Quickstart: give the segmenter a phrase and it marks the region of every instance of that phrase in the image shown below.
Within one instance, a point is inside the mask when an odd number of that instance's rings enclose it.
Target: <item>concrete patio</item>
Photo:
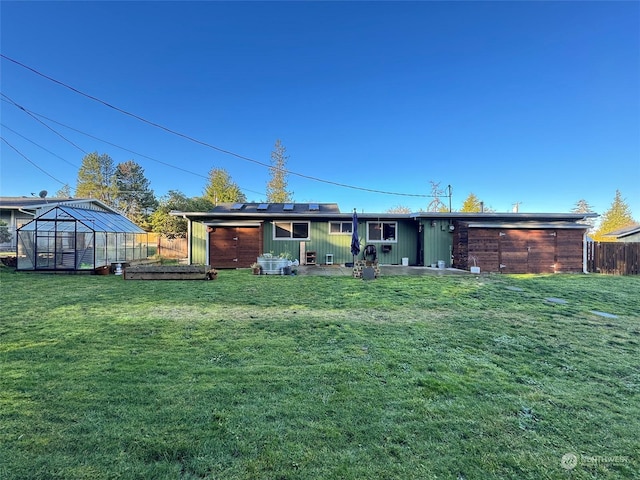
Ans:
[[[458,275],[471,274],[467,271],[453,268],[446,268],[442,269],[430,267],[393,265],[380,265],[380,276],[427,275]],[[339,276],[352,276],[353,272],[353,267],[347,267],[343,265],[301,265],[297,267],[293,267],[297,270],[297,275]]]

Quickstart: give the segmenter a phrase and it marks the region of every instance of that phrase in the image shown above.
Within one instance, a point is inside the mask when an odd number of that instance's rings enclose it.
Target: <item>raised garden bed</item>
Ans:
[[[217,273],[210,266],[202,265],[174,265],[170,266],[156,265],[137,265],[125,268],[123,276],[124,280],[204,280],[215,279]]]

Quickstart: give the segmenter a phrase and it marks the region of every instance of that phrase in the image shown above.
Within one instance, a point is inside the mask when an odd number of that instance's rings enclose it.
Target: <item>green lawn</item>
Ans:
[[[74,276],[16,273],[0,267],[2,302],[0,313],[0,479],[457,479],[599,479],[638,478],[640,463],[640,278],[595,276],[465,276],[385,277],[369,282],[341,277],[306,277],[254,276],[247,271],[221,271],[216,281],[126,281],[116,276]],[[566,305],[544,301],[548,297],[564,298]],[[593,310],[616,314],[618,318],[596,316]]]

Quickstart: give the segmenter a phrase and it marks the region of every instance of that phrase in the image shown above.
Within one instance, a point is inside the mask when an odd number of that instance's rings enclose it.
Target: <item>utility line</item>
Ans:
[[[52,175],[43,169],[34,162],[32,161],[21,152],[15,147],[7,141],[4,137],[0,136],[0,139],[3,141],[11,148],[31,164],[35,167],[54,180],[64,186],[68,184],[64,182],[63,182]]]
[[[202,178],[208,180],[209,176],[194,172],[180,167],[154,158],[100,138],[93,135],[60,122],[20,105],[20,109],[33,115],[34,116],[39,117],[80,134],[135,155],[135,156],[144,158],[168,167]],[[259,195],[264,195],[264,192],[260,192],[238,186],[241,190]],[[3,124],[3,126],[17,134],[18,133]],[[1,100],[10,103],[5,98]],[[16,106],[17,104],[13,101],[12,105]],[[51,152],[48,153],[57,156]],[[60,158],[66,162],[63,158],[58,156]],[[44,147],[40,147],[47,151]],[[25,137],[26,140],[31,141]],[[78,168],[77,166],[73,165],[74,167]],[[40,146],[34,142],[33,143]]]
[[[74,164],[62,157],[47,149],[41,145],[19,133],[3,123],[0,124],[3,128],[11,132],[29,142],[45,151],[51,155],[61,160],[75,168],[80,168]]]
[[[99,98],[84,92],[61,81],[51,77],[33,68],[5,55],[0,53],[0,57],[56,84],[123,114],[171,134],[208,148],[212,149],[221,153],[271,169],[276,167],[271,165],[221,148],[201,140],[195,138],[144,118],[138,115],[111,104]],[[411,197],[430,197],[433,195],[421,194],[414,194],[386,191],[351,185],[319,178],[285,169],[276,169],[281,172],[310,180],[345,188],[373,193],[398,196]]]
[[[0,93],[0,95],[6,99],[16,107],[24,112],[38,122],[43,125],[54,133],[86,155],[89,153],[80,147],[46,124],[33,115],[27,110],[23,107],[15,102],[9,97],[5,93]]]

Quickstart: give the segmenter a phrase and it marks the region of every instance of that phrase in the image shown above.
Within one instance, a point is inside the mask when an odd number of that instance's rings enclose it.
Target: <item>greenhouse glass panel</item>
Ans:
[[[17,268],[20,269],[31,270],[35,268],[33,261],[35,248],[35,231],[19,231],[17,237]]]
[[[58,206],[49,210],[17,230],[18,242],[18,269],[29,270],[90,270],[116,263],[120,263],[146,258],[148,238],[146,232],[125,217],[114,212],[62,206]]]

